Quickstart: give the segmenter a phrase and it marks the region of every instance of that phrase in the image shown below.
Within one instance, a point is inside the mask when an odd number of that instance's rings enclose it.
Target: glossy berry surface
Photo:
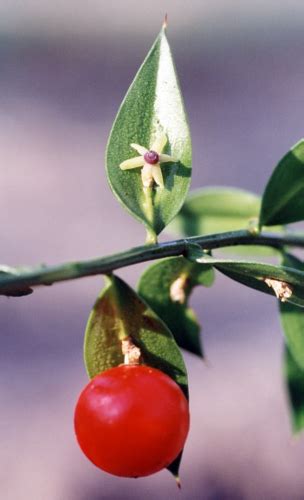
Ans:
[[[189,415],[188,402],[178,385],[169,377],[159,370],[143,365],[130,366],[122,365],[107,370],[96,376],[91,380],[81,393],[75,409],[75,430],[78,442],[85,455],[98,467],[107,472],[118,476],[131,477],[138,477],[152,474],[168,466],[178,455],[183,448],[189,429]]]
[[[152,150],[151,150],[146,153],[145,152],[144,158],[145,162],[149,164],[153,165],[159,162],[159,154],[156,152]]]

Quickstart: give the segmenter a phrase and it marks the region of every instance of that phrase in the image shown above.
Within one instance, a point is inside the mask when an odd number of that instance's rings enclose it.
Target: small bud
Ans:
[[[283,281],[276,280],[274,279],[273,279],[268,278],[264,279],[265,283],[271,288],[272,288],[277,298],[282,302],[286,302],[287,299],[291,297],[293,292],[292,289],[289,284]]]
[[[253,218],[249,219],[247,229],[249,233],[253,236],[257,236],[258,235],[260,231],[259,227],[258,218],[256,217],[251,217]]]
[[[149,151],[145,153],[144,158],[145,162],[151,165],[154,165],[158,163],[159,161],[159,154],[156,152],[152,150],[149,150]]]

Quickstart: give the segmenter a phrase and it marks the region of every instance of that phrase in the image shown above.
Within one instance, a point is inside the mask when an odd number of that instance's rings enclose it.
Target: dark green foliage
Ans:
[[[191,174],[191,143],[189,129],[172,57],[164,29],[160,33],[132,83],[118,112],[109,139],[106,156],[106,164],[108,177],[111,188],[121,203],[132,215],[145,224],[149,231],[159,234],[181,208],[190,184]],[[140,173],[141,169],[123,170],[119,168],[120,163],[130,158],[139,155],[130,147],[130,143],[137,143],[147,148],[151,147],[154,140],[163,132],[167,136],[168,142],[164,152],[174,156],[178,161],[165,164],[161,167],[164,179],[164,188],[154,186],[144,191]]]
[[[260,217],[260,226],[264,225],[287,224],[299,221],[304,220],[304,138],[297,142],[278,164],[268,182],[263,195]]]
[[[193,263],[182,257],[173,257],[161,261],[151,265],[141,276],[138,287],[138,291],[140,295],[169,327],[179,346],[197,355],[203,356],[203,352],[200,339],[200,326],[194,312],[188,305],[188,300],[193,288],[198,285],[211,286],[214,279],[214,273],[211,266],[203,266]]]

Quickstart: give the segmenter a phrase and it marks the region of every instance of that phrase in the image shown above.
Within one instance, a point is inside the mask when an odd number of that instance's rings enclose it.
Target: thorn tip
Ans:
[[[166,13],[164,18],[163,25],[163,29],[166,29],[168,25],[168,14]]]

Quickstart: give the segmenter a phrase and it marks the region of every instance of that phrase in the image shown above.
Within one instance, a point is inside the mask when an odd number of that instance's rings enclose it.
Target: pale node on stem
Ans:
[[[131,337],[127,337],[126,339],[122,340],[122,353],[124,356],[124,364],[127,365],[138,365],[140,362],[141,353],[140,349],[136,346],[135,345],[132,340]]]
[[[259,230],[258,219],[257,217],[251,217],[248,222],[248,224],[247,228],[248,232],[252,235],[257,235],[259,234]]]
[[[178,302],[183,305],[186,301],[186,291],[185,293],[188,278],[187,274],[183,274],[180,276],[171,284],[170,289],[170,297],[173,302]]]
[[[119,165],[122,171],[142,167],[141,174],[142,183],[145,188],[151,187],[155,184],[161,188],[164,188],[164,182],[160,164],[170,162],[176,162],[177,160],[173,156],[166,154],[161,154],[167,142],[167,137],[163,132],[154,140],[150,148],[150,149],[135,143],[131,143],[130,146],[138,152],[141,156],[131,158],[124,161]]]
[[[282,302],[284,302],[292,296],[293,291],[290,285],[286,282],[273,279],[269,278],[265,278],[264,281],[270,288],[272,288],[277,298]]]

